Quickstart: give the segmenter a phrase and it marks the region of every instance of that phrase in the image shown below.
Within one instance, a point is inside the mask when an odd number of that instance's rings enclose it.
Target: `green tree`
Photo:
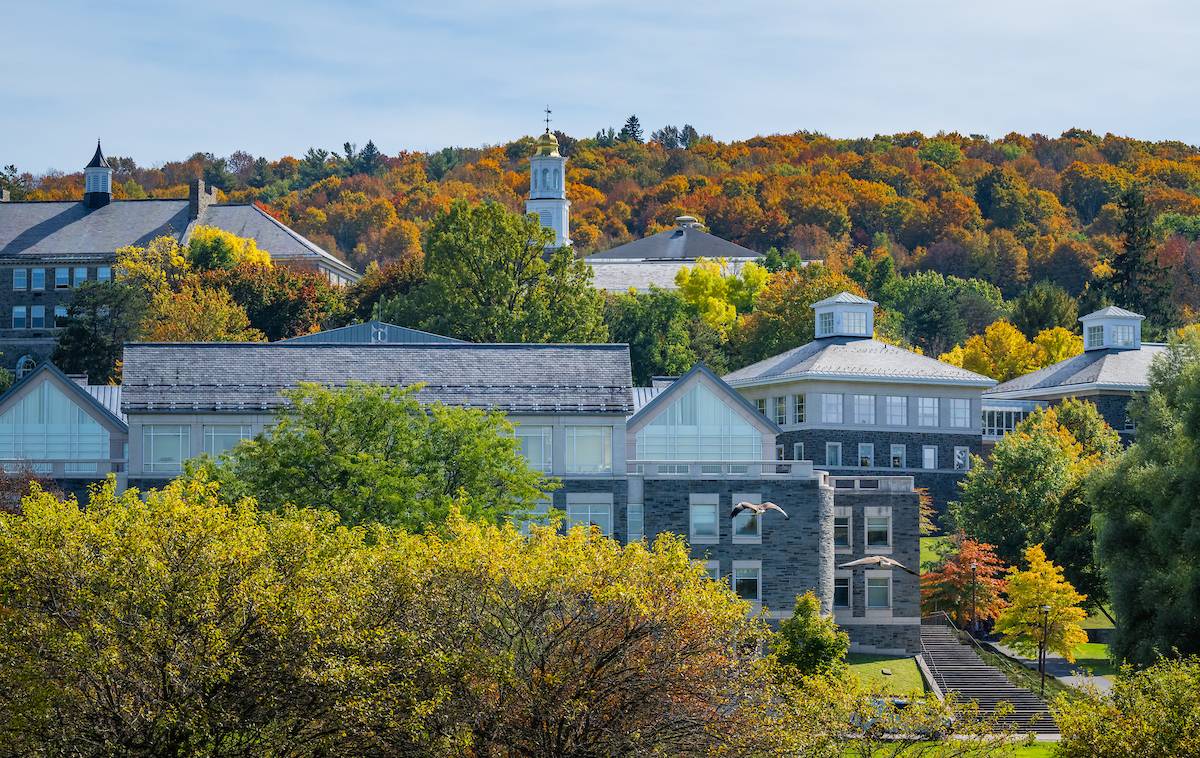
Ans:
[[[630,115],[616,137],[617,141],[643,143],[643,130],[639,120],[636,115]]]
[[[1195,569],[1197,518],[1195,498],[1200,474],[1200,337],[1190,334],[1174,338],[1166,354],[1151,364],[1150,390],[1144,398],[1132,401],[1131,412],[1137,422],[1137,440],[1115,463],[1098,471],[1089,486],[1088,499],[1096,513],[1097,556],[1108,578],[1113,610],[1118,624],[1111,646],[1113,658],[1147,666],[1161,655],[1200,653],[1200,639],[1195,632],[1195,619],[1200,617],[1200,574]]]
[[[1019,295],[1013,303],[1011,322],[1031,341],[1039,332],[1055,327],[1060,327],[1073,332],[1078,328],[1078,309],[1076,301],[1061,287],[1051,282],[1043,280],[1037,282]]]
[[[201,273],[199,281],[205,286],[228,291],[235,302],[245,308],[252,327],[264,333],[270,342],[342,325],[349,314],[346,292],[341,288],[331,285],[324,276],[316,272],[300,271],[284,266],[264,266],[251,263],[244,263],[231,269],[217,269]]]
[[[120,380],[120,364],[124,343],[137,340],[148,305],[148,298],[144,291],[135,286],[121,282],[102,283],[89,281],[84,283],[76,290],[68,308],[66,324],[59,334],[51,360],[66,373],[86,374],[92,384],[105,384]]]
[[[699,358],[692,344],[692,325],[699,320],[679,292],[652,287],[649,293],[628,293],[610,296],[606,304],[605,317],[611,339],[616,342],[629,344],[634,384],[648,386],[653,376],[677,376],[689,370]]]
[[[1161,660],[1140,671],[1127,670],[1115,678],[1111,691],[1104,693],[1085,690],[1080,697],[1058,700],[1051,707],[1062,734],[1055,753],[1065,758],[1092,758],[1096,756],[1120,756],[1130,758],[1145,756],[1200,756],[1200,732],[1191,726],[1200,722],[1200,702],[1195,695],[1200,689],[1200,659],[1190,656],[1179,660]]]
[[[918,151],[919,158],[930,161],[948,169],[961,162],[964,156],[958,145],[948,140],[942,139],[932,139],[925,142]]]
[[[815,336],[814,317],[811,304],[844,291],[862,295],[862,291],[853,280],[824,266],[809,266],[796,270],[786,269],[773,275],[767,285],[755,298],[755,309],[740,322],[731,340],[731,347],[740,365],[746,365],[810,342]]]
[[[840,629],[831,617],[823,616],[820,611],[820,601],[814,592],[810,591],[796,597],[792,616],[780,622],[779,631],[774,650],[780,661],[802,675],[808,675],[835,672],[843,666],[850,644],[849,635]]]
[[[566,248],[545,251],[553,236],[534,217],[514,215],[495,202],[474,205],[458,200],[434,222],[425,245],[428,282],[422,295],[427,315],[422,327],[433,332],[476,342],[593,342],[606,340],[602,295],[591,287],[591,268]]]
[[[1075,662],[1074,650],[1089,639],[1080,625],[1088,616],[1082,605],[1085,599],[1064,577],[1062,569],[1047,559],[1041,545],[1034,545],[1025,550],[1026,569],[1011,568],[1007,584],[1008,605],[999,613],[993,631],[1002,636],[1005,643],[1027,657],[1033,657],[1044,642],[1047,651],[1059,654],[1069,662]]]
[[[1160,327],[1167,326],[1175,320],[1171,310],[1171,285],[1168,271],[1159,265],[1155,251],[1156,241],[1153,212],[1147,203],[1143,187],[1135,183],[1120,197],[1122,247],[1112,262],[1113,269],[1112,286],[1115,298],[1122,306],[1142,314],[1153,324]]]
[[[292,505],[332,509],[347,524],[379,522],[419,531],[445,520],[453,503],[468,517],[498,521],[510,515],[525,515],[556,484],[528,468],[509,424],[500,413],[418,402],[419,387],[402,389],[358,384],[334,391],[310,384],[285,393],[291,407],[280,412],[271,432],[240,444],[218,461],[200,466],[201,475],[219,480],[226,497],[252,497],[263,507],[279,509]]]

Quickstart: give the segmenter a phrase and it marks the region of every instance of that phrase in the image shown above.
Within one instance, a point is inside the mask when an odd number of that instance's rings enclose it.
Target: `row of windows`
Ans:
[[[757,561],[733,561],[729,578],[732,589],[742,600],[758,603],[762,600],[762,574],[761,563]],[[892,579],[890,572],[882,572],[878,575],[866,574],[865,579],[865,602],[868,609],[887,609],[891,607]],[[833,604],[834,609],[848,609],[852,607],[852,576],[848,575],[835,576]],[[705,561],[705,569],[712,581],[722,581],[721,561]]]
[[[867,313],[859,311],[850,311],[842,313],[842,321],[843,333],[852,335],[871,336],[868,331],[867,320]],[[833,312],[828,311],[818,314],[816,333],[818,337],[832,335],[835,330],[835,316]]]
[[[47,268],[13,268],[12,273],[12,283],[14,291],[41,291],[47,289]],[[78,267],[59,267],[52,269],[54,278],[53,289],[68,289],[73,286],[77,287],[89,278],[89,269],[85,266]],[[98,266],[96,270],[96,281],[101,282],[111,281],[112,271],[110,266]]]
[[[832,467],[848,466],[867,468],[876,468],[875,444],[871,443],[857,443],[857,458],[849,462],[845,462],[843,454],[843,445],[839,442],[826,442],[825,447],[825,458],[824,465]],[[907,468],[907,446],[903,444],[890,444],[888,451],[886,463],[879,464],[879,468]],[[921,449],[921,469],[936,469],[940,467],[938,445],[923,445]],[[970,448],[965,446],[954,446],[953,451],[952,466],[954,470],[966,471],[970,466]],[[793,450],[794,460],[805,460],[803,443],[796,443]],[[782,446],[777,446],[777,454],[782,457]]]
[[[1135,344],[1135,327],[1127,324],[1118,324],[1110,326],[1113,346],[1130,347]],[[1087,326],[1085,337],[1087,348],[1104,346],[1104,325]]]
[[[612,473],[612,427],[591,425],[565,426],[564,433],[565,472],[570,473]],[[531,469],[548,473],[553,472],[553,439],[554,427],[549,425],[522,425],[517,426],[516,433],[522,453]]]
[[[142,446],[143,470],[147,472],[178,473],[184,461],[191,458],[191,425],[170,425],[156,424],[142,426]],[[203,452],[215,458],[231,449],[239,442],[253,436],[251,425],[229,424],[203,426]]]
[[[42,305],[25,306],[21,305],[12,307],[11,329],[38,329],[64,326],[67,318],[67,308],[63,305],[55,306],[53,311],[54,317],[53,323],[47,323],[47,315],[46,306]]]
[[[690,495],[689,516],[689,540],[694,544],[716,544],[720,542],[721,505],[719,495],[698,493]],[[733,543],[760,543],[762,538],[762,518],[750,511],[742,511],[731,519],[730,531]],[[757,494],[743,494],[735,493],[730,499],[730,503],[726,508],[732,508],[732,503],[744,501],[761,502],[761,496]]]
[[[762,595],[762,570],[760,561],[733,561],[729,575],[730,585],[739,598],[749,602],[761,603]],[[706,572],[713,581],[722,581],[722,574],[720,561],[706,561],[704,564]]]
[[[756,405],[759,412],[781,425],[789,423],[800,424],[807,420],[805,395],[791,395],[787,396],[756,399]],[[837,393],[822,393],[816,395],[820,422],[828,424],[844,424],[845,408],[844,395]],[[877,425],[877,396],[866,394],[851,395],[850,411],[852,424]],[[909,425],[909,398],[905,396],[885,396],[883,406],[883,425],[902,427]],[[918,397],[916,405],[917,426],[935,427],[940,424],[941,399],[936,397]],[[949,410],[949,426],[957,428],[969,428],[971,424],[970,398],[949,398],[948,402]]]
[[[863,544],[868,551],[892,548],[892,526],[891,509],[887,507],[874,507],[867,510],[863,526]],[[839,507],[835,510],[834,533],[834,548],[853,549],[853,529],[851,508]]]
[[[875,576],[868,574],[865,578],[865,593],[866,609],[886,609],[891,607],[891,590],[892,576],[888,575],[879,575]],[[835,576],[833,605],[834,609],[848,609],[852,607],[852,594],[851,590],[852,576],[848,575]]]

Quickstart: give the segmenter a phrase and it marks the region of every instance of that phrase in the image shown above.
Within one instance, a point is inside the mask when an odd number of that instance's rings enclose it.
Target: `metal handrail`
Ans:
[[[922,624],[926,620],[940,617],[944,619],[944,623],[956,632],[960,637],[965,634],[978,653],[988,652],[968,630],[959,629],[947,612],[938,610],[922,618]],[[1021,687],[1014,680],[1014,676],[1018,673],[1024,674],[1026,670],[1023,666],[1016,665],[1006,656],[1002,654],[997,654],[1002,663],[1001,667],[1014,686]],[[924,640],[921,646],[924,652]]]

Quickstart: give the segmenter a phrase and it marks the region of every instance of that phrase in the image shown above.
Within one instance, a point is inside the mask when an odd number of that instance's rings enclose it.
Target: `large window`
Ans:
[[[849,507],[841,506],[835,507],[834,531],[834,544],[835,548],[851,548],[852,544],[852,512]]]
[[[827,442],[825,448],[825,462],[826,466],[835,467],[842,466],[841,443],[833,442]]]
[[[597,527],[605,536],[611,536],[613,532],[613,509],[611,495],[600,493],[567,493],[567,515],[569,526],[581,525]]]
[[[759,562],[753,561],[734,561],[732,581],[734,590],[741,599],[752,602],[761,602],[761,566]]]
[[[867,574],[866,579],[866,607],[872,609],[885,609],[891,606],[891,575],[873,575]]]
[[[94,461],[107,460],[110,455],[110,443],[108,431],[56,386],[47,380],[34,387],[0,417],[0,459],[9,460],[51,461],[55,460],[76,461]]]
[[[54,308],[54,321],[53,326],[57,328],[64,327],[66,324],[68,316],[68,308],[64,305],[56,305]]]
[[[733,408],[705,386],[698,383],[685,392],[636,434],[637,458],[643,460],[720,461],[762,460],[762,432]]]
[[[1100,347],[1103,343],[1103,326],[1096,325],[1098,326],[1088,326],[1086,332],[1086,339],[1087,347]]]
[[[1130,325],[1116,325],[1112,327],[1113,331],[1113,344],[1116,346],[1129,347],[1134,345],[1134,328]]]
[[[890,510],[885,507],[868,508],[865,517],[865,544],[867,548],[886,548],[891,547],[891,517]]]
[[[804,423],[806,419],[806,403],[804,394],[791,395],[792,409],[791,417],[792,423],[799,424]]]
[[[804,442],[798,442],[793,444],[793,460],[799,461],[806,460],[805,455]]]
[[[893,468],[906,468],[906,446],[903,444],[890,444],[890,466]]]
[[[823,336],[831,335],[834,330],[834,314],[831,312],[823,312],[818,315],[817,326],[817,336]]]
[[[875,424],[875,396],[871,395],[853,395],[853,411],[854,415],[853,419],[855,424]]]
[[[548,425],[533,425],[519,424],[516,429],[516,436],[520,445],[520,451],[531,469],[547,473],[552,472],[553,427]]]
[[[922,397],[918,399],[918,426],[937,426],[939,422],[939,405],[938,398]]]
[[[243,424],[204,425],[204,452],[214,458],[230,450],[242,440],[249,439],[252,435],[252,426]]]
[[[767,414],[767,398],[759,398],[755,400],[755,406],[759,414],[765,417]]]
[[[85,267],[74,267],[74,286],[78,287],[88,279],[88,268],[84,266]]]
[[[1014,430],[1017,425],[1025,418],[1028,412],[1022,409],[987,409],[982,412],[983,426],[983,436],[1001,436]]]
[[[845,312],[843,317],[846,333],[854,335],[867,335],[867,317],[866,313],[860,312]]]
[[[908,426],[907,411],[907,397],[903,396],[886,396],[886,423],[890,426]]]
[[[33,268],[31,271],[31,285],[30,289],[36,291],[41,291],[45,289],[46,283],[46,270],[43,268]]]
[[[787,423],[787,398],[786,397],[776,397],[772,399],[775,423],[781,425]]]
[[[836,609],[845,609],[850,607],[851,603],[851,576],[835,576],[834,585],[833,607]]]
[[[46,314],[44,305],[34,305],[30,307],[30,328],[35,329],[41,329],[46,327]]]
[[[565,442],[566,472],[571,473],[610,473],[612,469],[612,426],[566,426],[565,431]]]
[[[26,306],[12,306],[12,311],[11,328],[16,329],[23,329],[27,328],[27,310]]]
[[[843,399],[841,394],[821,394],[822,416],[822,422],[827,423],[838,424],[842,423],[843,417]]]
[[[191,457],[190,425],[178,425],[152,424],[143,426],[143,470],[152,473],[178,473],[181,469],[183,461]]]
[[[922,467],[926,469],[938,469],[938,450],[937,446],[927,445],[922,447]]]
[[[714,494],[691,494],[690,499],[689,522],[689,538],[692,543],[717,543],[719,539],[719,496]]]
[[[950,427],[965,428],[970,427],[970,400],[965,398],[953,398],[949,400],[950,408]]]
[[[732,519],[732,543],[760,543],[762,532],[762,518],[748,510],[743,510]],[[759,493],[733,493],[732,500],[734,504],[741,502],[762,503],[762,497]]]
[[[858,443],[858,467],[869,468],[874,467],[874,447],[873,443]]]
[[[27,269],[22,268],[12,269],[13,277],[13,291],[22,291],[27,289]]]
[[[70,285],[70,269],[65,267],[60,267],[55,269],[55,289],[69,289]]]
[[[96,280],[99,282],[109,282],[112,278],[112,271],[110,266],[105,265],[103,266],[98,266],[97,271]]]

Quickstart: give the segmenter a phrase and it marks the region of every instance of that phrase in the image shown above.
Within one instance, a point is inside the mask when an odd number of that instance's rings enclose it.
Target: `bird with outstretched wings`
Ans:
[[[887,556],[879,555],[875,555],[841,564],[837,568],[846,569],[851,569],[861,567],[896,568],[917,576],[917,572],[905,566],[901,563]]]
[[[790,519],[787,513],[778,505],[772,502],[765,502],[756,504],[745,501],[736,504],[731,511],[730,517],[736,517],[740,512],[749,511],[755,515],[761,516],[771,509],[782,514],[785,519]]]

